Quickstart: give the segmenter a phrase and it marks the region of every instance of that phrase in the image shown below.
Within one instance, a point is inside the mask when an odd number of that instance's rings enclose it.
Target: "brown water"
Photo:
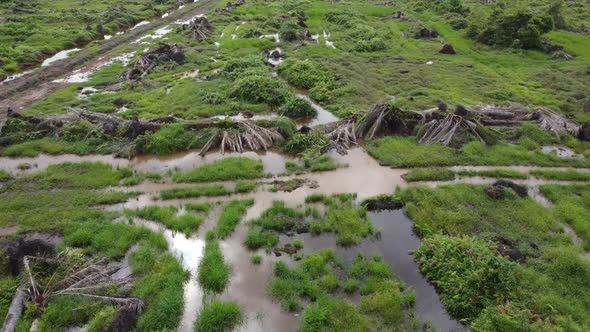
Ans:
[[[331,234],[323,234],[319,236],[313,236],[309,234],[299,235],[304,245],[303,253],[317,252],[323,248],[334,248],[337,255],[345,260],[346,265],[351,263],[360,251],[367,257],[377,252],[382,256],[383,260],[391,266],[394,272],[405,284],[416,292],[416,313],[421,321],[430,321],[438,331],[466,331],[466,328],[448,315],[433,286],[419,273],[419,267],[410,251],[417,249],[421,242],[413,231],[413,222],[406,216],[402,210],[392,210],[388,211],[371,212],[367,215],[376,228],[381,229],[381,238],[377,240],[364,239],[360,245],[348,248],[337,246],[335,236]]]

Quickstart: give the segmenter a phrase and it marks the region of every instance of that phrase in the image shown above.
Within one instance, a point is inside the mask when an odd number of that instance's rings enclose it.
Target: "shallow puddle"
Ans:
[[[76,52],[81,50],[79,48],[75,48],[73,49],[61,51],[57,53],[51,57],[46,59],[42,62],[41,66],[44,67],[48,66],[54,62],[67,58],[71,53]]]

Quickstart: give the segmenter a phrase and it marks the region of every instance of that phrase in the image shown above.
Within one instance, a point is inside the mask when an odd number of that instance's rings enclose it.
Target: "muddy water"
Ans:
[[[222,300],[229,301],[235,301],[239,303],[245,314],[246,318],[245,322],[238,331],[245,332],[272,331],[296,331],[299,324],[299,314],[289,313],[281,309],[281,305],[273,301],[269,295],[268,286],[274,262],[290,260],[287,256],[277,257],[273,255],[265,255],[263,251],[257,252],[264,258],[260,265],[255,266],[250,263],[250,257],[255,254],[243,246],[248,227],[246,222],[242,222],[230,238],[221,242],[221,246],[225,257],[232,267],[232,274],[229,287],[222,296]]]
[[[247,157],[259,160],[263,163],[264,172],[273,175],[277,175],[285,172],[285,162],[294,158],[280,154],[275,150],[254,152],[236,153],[230,153],[222,154],[219,152],[210,153],[205,156],[200,156],[198,150],[192,150],[163,156],[157,155],[143,155],[130,160],[123,158],[118,158],[111,155],[93,155],[81,156],[68,154],[58,155],[52,155],[42,154],[37,157],[22,157],[18,158],[0,157],[0,168],[8,171],[14,175],[21,172],[28,173],[45,169],[51,165],[59,164],[67,162],[102,162],[110,164],[116,167],[129,167],[141,172],[151,172],[163,174],[170,170],[187,170],[228,157]],[[25,170],[19,170],[19,165],[28,164],[32,167]]]
[[[192,274],[184,289],[184,306],[183,315],[179,326],[178,331],[188,332],[193,330],[193,325],[195,320],[202,305],[202,292],[198,284],[196,275],[198,266],[204,250],[205,241],[195,235],[188,237],[182,233],[176,233],[169,230],[157,223],[150,221],[138,219],[134,219],[135,224],[144,226],[152,231],[162,233],[168,243],[169,249],[182,263],[183,267]]]
[[[298,121],[299,124],[305,125],[309,127],[313,127],[318,125],[322,125],[340,120],[340,119],[330,112],[311,100],[308,96],[304,94],[298,93],[296,96],[310,103],[313,108],[317,111],[317,116],[312,119],[307,119]]]
[[[311,253],[326,248],[335,248],[336,254],[344,260],[346,264],[350,264],[360,251],[367,257],[377,252],[382,256],[383,260],[391,266],[394,272],[405,284],[416,292],[416,312],[420,321],[430,321],[438,331],[466,331],[466,328],[448,315],[435,289],[419,272],[419,267],[410,251],[417,249],[421,242],[413,232],[413,223],[401,210],[374,212],[368,214],[369,218],[376,227],[381,229],[381,239],[377,240],[364,239],[359,246],[347,248],[337,246],[335,237],[330,234],[323,234],[319,236],[313,236],[309,234],[299,235],[304,244],[304,253]]]
[[[380,194],[390,194],[398,187],[405,187],[406,183],[400,176],[408,171],[401,169],[393,169],[381,166],[360,147],[349,150],[347,155],[342,156],[333,152],[329,154],[339,163],[348,166],[332,171],[307,174],[300,176],[294,176],[276,177],[271,180],[287,180],[295,178],[303,178],[317,182],[318,188],[304,186],[291,192],[272,192],[261,189],[254,193],[242,194],[220,197],[208,197],[195,199],[161,200],[154,200],[153,196],[158,196],[160,191],[171,187],[186,186],[186,184],[181,185],[166,183],[152,183],[126,188],[132,191],[143,191],[143,195],[122,204],[112,206],[111,209],[118,210],[125,208],[133,209],[153,205],[178,205],[198,201],[208,201],[212,202],[251,198],[255,200],[254,206],[248,210],[247,219],[255,218],[266,209],[272,206],[273,200],[282,200],[293,206],[304,203],[305,197],[311,194],[318,193],[329,195],[340,193],[356,193],[358,201]]]

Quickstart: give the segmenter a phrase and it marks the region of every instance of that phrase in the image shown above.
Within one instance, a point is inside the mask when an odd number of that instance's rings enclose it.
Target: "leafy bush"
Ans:
[[[450,237],[438,235],[425,239],[415,253],[416,260],[420,265],[421,272],[433,283],[440,293],[442,301],[447,307],[451,315],[469,320],[477,318],[483,309],[508,300],[516,284],[514,264],[499,255],[495,250],[493,244],[473,237]]]
[[[226,63],[223,68],[222,75],[233,80],[235,79],[245,71],[249,69],[256,68],[264,68],[264,64],[259,57],[249,56],[251,57],[234,57],[228,61]]]
[[[311,149],[318,149],[328,144],[330,140],[320,133],[316,132],[306,134],[302,133],[298,133],[292,136],[289,141],[285,144],[284,151],[291,153],[300,153],[306,150]]]
[[[209,137],[210,132],[206,130],[198,132],[188,129],[184,124],[178,123],[167,125],[157,132],[140,135],[135,141],[135,146],[137,151],[143,153],[164,154],[168,154],[182,150],[199,147],[203,145]]]
[[[284,103],[287,98],[290,94],[290,91],[284,82],[269,74],[261,71],[256,71],[248,70],[238,77],[235,82],[229,95],[234,98],[238,98],[246,101],[267,104],[272,107],[277,107]]]
[[[470,27],[470,34],[475,37],[480,42],[490,45],[495,45],[504,47],[523,48],[528,49],[541,47],[541,36],[554,28],[553,18],[548,15],[537,14],[530,8],[516,5],[505,8],[502,6],[496,6],[494,11],[486,20],[481,21],[474,18]]]
[[[278,70],[279,74],[290,84],[296,87],[306,89],[310,89],[321,83],[333,82],[333,79],[329,72],[321,65],[315,62],[306,60],[307,61],[295,60],[290,59],[279,65]]]
[[[295,97],[290,99],[281,107],[280,111],[281,115],[282,115],[294,118],[307,118],[316,116],[317,112],[308,101],[300,98]]]

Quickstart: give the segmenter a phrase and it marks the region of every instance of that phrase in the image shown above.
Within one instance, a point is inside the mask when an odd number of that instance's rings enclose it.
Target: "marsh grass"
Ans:
[[[226,263],[218,242],[215,240],[209,240],[206,244],[203,256],[199,264],[198,275],[198,280],[199,284],[204,291],[215,294],[219,294],[223,292],[229,284],[230,273],[231,271],[229,264]]]
[[[238,304],[234,302],[223,302],[216,300],[205,306],[201,311],[195,323],[194,331],[199,332],[232,331],[242,324],[245,320],[245,316]]]
[[[538,150],[530,151],[524,147],[502,143],[491,146],[487,146],[478,142],[471,142],[456,150],[452,148],[439,145],[421,145],[417,144],[414,137],[387,137],[370,142],[367,147],[369,152],[372,156],[388,166],[397,167],[416,167],[439,166],[468,165],[479,165],[502,166],[525,165],[545,166],[550,167],[557,166],[588,167],[590,161],[580,158],[562,158],[552,155],[544,155]]]
[[[411,314],[414,299],[413,292],[404,289],[403,283],[393,279],[390,267],[378,258],[368,259],[361,254],[356,257],[350,267],[346,268],[331,249],[324,249],[315,254],[309,254],[302,260],[297,268],[291,269],[283,262],[277,262],[274,267],[271,289],[272,296],[279,300],[284,309],[291,311],[303,310],[302,331],[315,331],[321,327],[330,330],[363,330],[380,329],[395,330],[401,327]],[[360,289],[360,305],[354,305],[338,295],[342,288],[344,284],[348,294],[354,294]]]
[[[185,187],[162,190],[160,193],[160,197],[165,200],[183,198],[196,198],[204,196],[209,197],[222,196],[226,196],[232,194],[231,190],[227,189],[222,185],[209,185],[207,186],[189,187]]]
[[[490,198],[485,194],[482,186],[458,184],[432,188],[420,187],[407,189],[396,194],[405,204],[408,215],[414,220],[416,233],[424,239],[418,255],[424,273],[430,277],[432,282],[441,292],[442,300],[457,317],[467,317],[467,323],[474,327],[497,328],[509,324],[519,330],[549,328],[558,329],[569,326],[587,326],[586,316],[590,287],[577,281],[590,277],[590,263],[580,256],[582,249],[573,245],[571,237],[564,233],[557,219],[569,223],[581,238],[587,238],[583,215],[587,214],[587,186],[564,186],[550,185],[541,187],[541,192],[556,204],[555,211],[550,211],[528,197],[521,198],[516,195],[500,200]],[[506,264],[508,257],[497,257],[496,249],[501,241],[510,245],[522,258],[517,262]],[[471,270],[462,274],[455,271],[462,266]],[[496,307],[500,298],[508,299],[505,305]],[[528,319],[530,313],[536,313],[541,320]],[[482,255],[475,263],[469,263],[472,258]],[[470,278],[486,271],[485,277]],[[457,289],[463,289],[460,295],[453,295]],[[513,272],[504,273],[506,265]],[[505,290],[494,294],[502,286]],[[589,247],[585,239],[584,248]],[[484,290],[478,288],[487,284]]]
[[[509,179],[527,179],[530,175],[518,171],[507,169],[481,170],[460,170],[456,171],[445,168],[416,168],[401,176],[406,182],[427,181],[451,181],[455,180],[457,176],[472,177],[506,178]]]
[[[128,215],[135,216],[145,219],[155,221],[161,223],[171,230],[183,232],[188,235],[196,231],[203,221],[204,218],[188,213],[178,215],[179,211],[176,207],[169,207],[149,206],[144,208],[133,211],[130,210],[126,211]]]
[[[261,161],[244,157],[228,157],[215,162],[198,167],[190,171],[174,173],[173,180],[176,182],[204,182],[245,179],[251,179],[263,177],[263,166]]]
[[[590,181],[590,173],[584,172],[579,172],[573,169],[563,171],[553,170],[531,170],[530,174],[538,178],[546,179],[550,180],[567,181]]]
[[[224,208],[219,218],[215,231],[218,238],[223,239],[231,235],[239,223],[241,219],[246,213],[248,208],[254,204],[254,200],[243,200],[241,201],[233,201],[227,204]]]

